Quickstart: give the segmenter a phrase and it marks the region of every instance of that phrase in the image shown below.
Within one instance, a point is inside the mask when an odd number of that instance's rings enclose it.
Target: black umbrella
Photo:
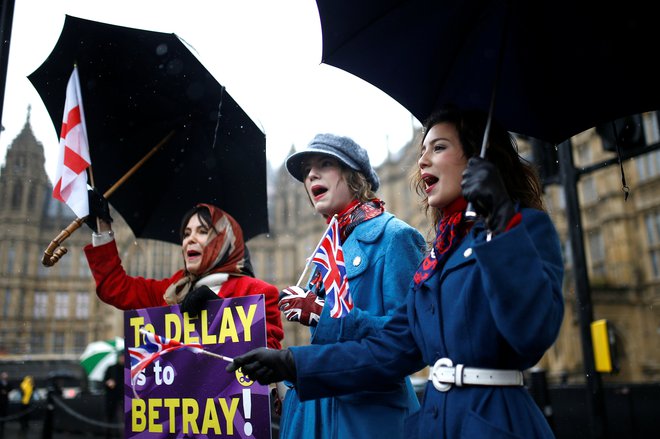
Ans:
[[[562,178],[565,188],[569,228],[574,264],[585,369],[589,397],[588,406],[593,437],[601,437],[605,409],[599,374],[595,371],[589,326],[593,319],[577,204],[575,188],[578,173],[572,169],[569,138],[578,133],[622,117],[660,109],[660,85],[650,61],[657,50],[657,18],[652,3],[635,0],[623,2],[584,2],[572,0],[537,1],[509,0],[317,0],[323,34],[323,62],[350,72],[386,92],[423,122],[435,108],[452,103],[461,107],[485,110],[512,132],[560,145],[560,160],[567,169]]]
[[[105,193],[170,133],[175,132],[135,173],[124,181],[109,198],[109,202],[127,222],[137,237],[180,243],[178,233],[182,215],[198,202],[211,203],[230,213],[242,226],[246,240],[268,230],[266,176],[265,135],[176,35],[123,27],[67,16],[58,42],[46,61],[29,77],[45,104],[58,134],[61,126],[67,83],[75,62],[79,71],[95,186]]]
[[[515,0],[317,0],[323,34],[323,62],[343,69],[378,87],[400,103],[422,121],[436,108],[447,103],[489,111],[493,90],[498,92],[493,116],[511,131],[557,144],[580,132],[610,120],[660,108],[660,83],[649,63],[650,56],[657,50],[656,16],[650,3],[639,0],[597,3],[561,0],[539,2]],[[498,59],[501,55],[501,67],[497,81]]]

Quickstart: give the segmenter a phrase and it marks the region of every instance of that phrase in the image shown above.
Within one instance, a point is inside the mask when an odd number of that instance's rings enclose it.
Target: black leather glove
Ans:
[[[515,214],[515,207],[508,195],[500,174],[494,164],[480,157],[473,157],[468,160],[467,166],[462,175],[463,179],[461,183],[462,193],[466,200],[472,203],[477,213],[485,218],[488,229],[495,234],[503,232]]]
[[[243,374],[263,385],[286,380],[294,382],[296,378],[296,371],[295,362],[291,351],[287,349],[283,350],[270,349],[266,348],[257,348],[243,355],[234,358],[233,362],[226,367],[226,371],[231,373],[241,368]]]
[[[205,308],[208,301],[219,299],[218,295],[211,290],[208,286],[204,285],[189,292],[188,293],[180,304],[180,309],[182,313],[187,313],[192,317],[196,317],[200,314],[201,310]]]
[[[279,302],[279,307],[288,321],[298,322],[306,326],[317,326],[325,302],[315,294],[309,291],[303,289],[297,286],[291,286],[281,291]]]
[[[109,205],[108,202],[98,190],[97,188],[88,189],[89,215],[83,220],[94,232],[98,232],[97,227],[97,217],[107,223],[111,223],[114,221],[110,215]]]

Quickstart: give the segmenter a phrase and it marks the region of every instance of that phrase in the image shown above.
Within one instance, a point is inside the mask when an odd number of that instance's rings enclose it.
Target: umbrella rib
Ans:
[[[218,106],[217,120],[214,132],[214,136],[212,144],[212,149],[215,149],[217,139],[217,135],[220,125],[221,116],[221,112],[225,88],[224,86],[221,86],[220,95],[220,100]]]

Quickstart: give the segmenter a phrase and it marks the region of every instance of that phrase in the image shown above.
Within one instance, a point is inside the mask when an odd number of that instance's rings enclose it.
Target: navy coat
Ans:
[[[407,286],[423,256],[425,244],[421,234],[406,223],[386,212],[357,226],[342,245],[350,291],[354,302],[354,309],[343,318],[330,318],[328,304],[324,308],[317,327],[312,328],[311,344],[316,345],[332,344],[338,341],[359,340],[379,330],[406,299]],[[372,391],[357,392],[341,396],[302,402],[298,399],[295,388],[288,389],[283,405],[283,411],[280,421],[280,438],[346,439],[371,437],[404,438],[404,419],[411,413],[419,409],[419,403],[408,378],[396,377],[391,380],[391,387],[383,386]]]
[[[374,388],[394,378],[407,375],[444,357],[468,367],[524,370],[536,364],[557,337],[563,317],[562,277],[563,269],[559,240],[554,226],[545,212],[523,208],[521,224],[487,242],[483,224],[477,223],[442,268],[409,294],[407,304],[401,307],[381,331],[363,340],[323,346],[291,347],[296,362],[298,391],[302,400],[340,394],[360,388]],[[454,386],[447,392],[439,392],[428,382],[421,410],[408,420],[407,427],[411,437],[430,438],[550,438],[554,435],[525,387]]]

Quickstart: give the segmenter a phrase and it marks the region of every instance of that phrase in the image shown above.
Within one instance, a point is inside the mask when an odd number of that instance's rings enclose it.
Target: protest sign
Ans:
[[[186,313],[181,313],[178,305],[131,310],[124,312],[125,354],[130,353],[125,360],[124,389],[125,439],[200,438],[208,439],[231,438],[271,438],[269,387],[249,380],[238,371],[234,374],[225,372],[227,361],[254,348],[266,346],[265,304],[263,294],[208,302],[208,306],[197,318],[192,318]]]

